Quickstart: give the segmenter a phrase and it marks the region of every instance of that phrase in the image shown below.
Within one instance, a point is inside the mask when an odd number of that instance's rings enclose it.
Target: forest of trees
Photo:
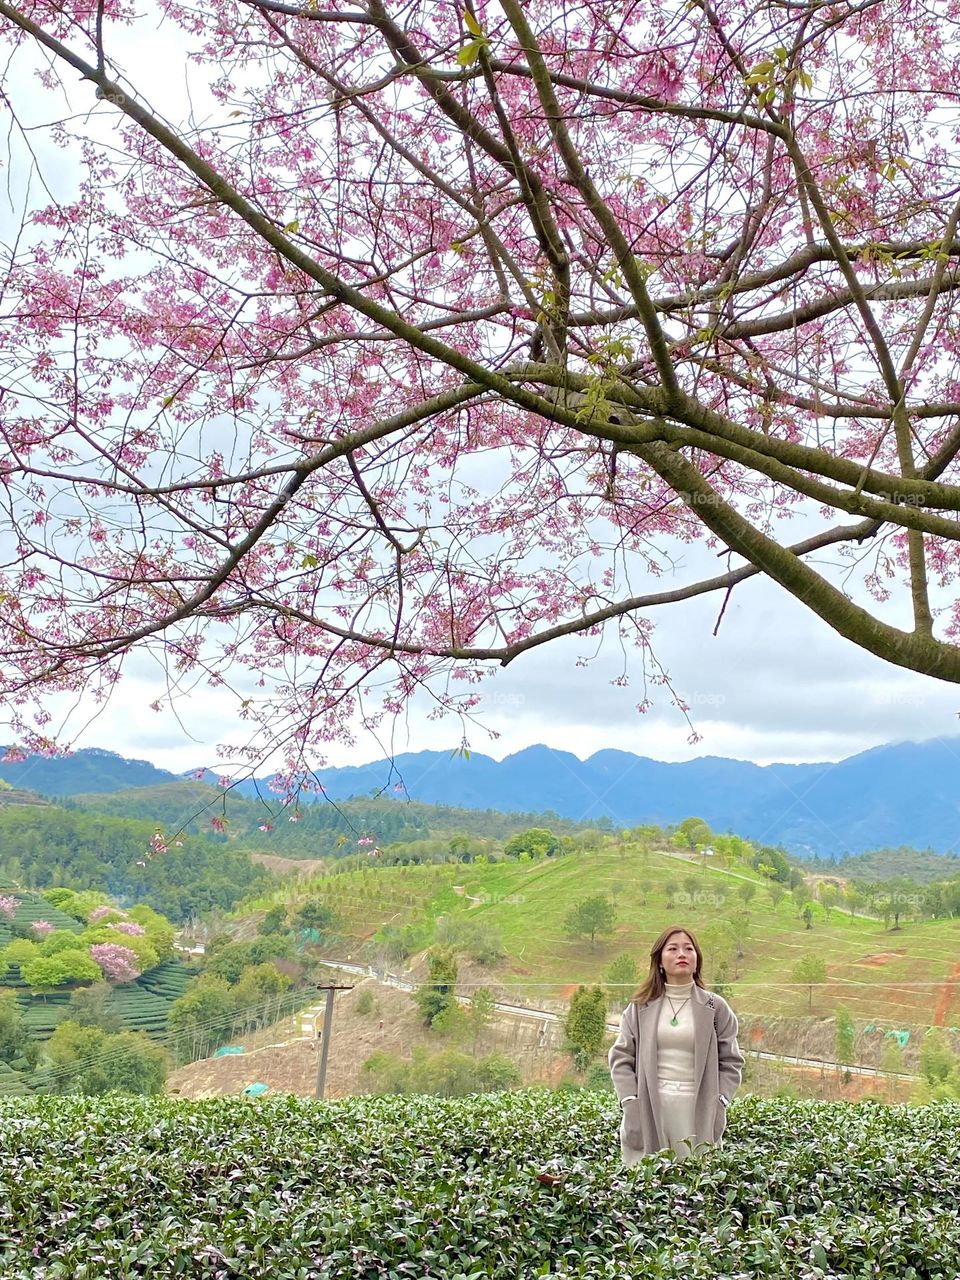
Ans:
[[[558,835],[580,831],[582,825],[554,814],[512,813],[429,804],[386,796],[360,797],[334,802],[315,798],[295,806],[282,807],[280,797],[266,793],[262,802],[233,792],[225,794],[216,788],[200,782],[182,782],[101,794],[78,795],[58,802],[65,807],[131,819],[141,818],[163,826],[164,830],[201,834],[213,833],[211,818],[225,819],[225,830],[238,846],[296,857],[342,857],[358,851],[358,841],[370,835],[381,845],[407,842],[457,833],[505,841],[517,831],[548,823]],[[613,829],[608,820],[599,824],[605,830]]]
[[[25,888],[42,889],[55,885],[78,890],[99,888],[123,902],[144,902],[178,924],[214,907],[228,908],[247,895],[267,889],[275,882],[272,875],[222,838],[186,836],[161,856],[150,856],[155,823],[70,811],[54,806],[0,807],[0,879]]]

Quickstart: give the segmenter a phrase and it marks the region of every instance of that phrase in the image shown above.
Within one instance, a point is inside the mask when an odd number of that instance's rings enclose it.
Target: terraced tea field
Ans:
[[[165,1035],[169,1005],[182,994],[196,971],[174,959],[165,961],[133,982],[116,986],[110,992],[106,1007],[121,1018],[126,1029],[144,1032],[158,1039]],[[36,1039],[47,1040],[59,1022],[68,1016],[70,991],[55,991],[47,995],[32,995],[20,976],[18,966],[13,965],[0,983],[0,989],[7,987],[14,989],[26,1024]]]

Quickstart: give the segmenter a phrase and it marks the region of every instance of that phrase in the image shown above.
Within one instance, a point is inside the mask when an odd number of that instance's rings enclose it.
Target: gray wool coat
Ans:
[[[694,1079],[697,1085],[695,1108],[695,1143],[718,1143],[726,1127],[726,1108],[720,1100],[720,1094],[731,1100],[741,1084],[744,1058],[738,1044],[738,1020],[727,1002],[718,995],[694,986],[690,1005],[694,1020]],[[632,1165],[641,1154],[651,1154],[667,1148],[660,1121],[657,1057],[657,1028],[663,997],[641,1006],[632,1001],[622,1014],[619,1033],[608,1054],[610,1072],[618,1100],[634,1095],[638,1097],[642,1121],[643,1147],[640,1153],[625,1144],[623,1120],[620,1129],[621,1150],[625,1162]]]

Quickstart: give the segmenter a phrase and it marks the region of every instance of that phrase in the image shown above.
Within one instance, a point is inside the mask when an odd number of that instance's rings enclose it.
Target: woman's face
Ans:
[[[697,968],[697,956],[695,947],[688,935],[682,932],[676,932],[669,937],[663,947],[661,954],[661,962],[667,982],[686,982],[691,978]]]

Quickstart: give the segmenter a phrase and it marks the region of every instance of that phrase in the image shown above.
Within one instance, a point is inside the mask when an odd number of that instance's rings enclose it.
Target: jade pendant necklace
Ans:
[[[678,1010],[674,1006],[672,1001],[667,995],[667,1001],[670,1006],[673,1016],[670,1021],[670,1026],[677,1026],[678,1024],[677,1014]],[[685,1004],[689,1001],[689,997],[686,997],[680,1004],[679,1008],[682,1009]]]

